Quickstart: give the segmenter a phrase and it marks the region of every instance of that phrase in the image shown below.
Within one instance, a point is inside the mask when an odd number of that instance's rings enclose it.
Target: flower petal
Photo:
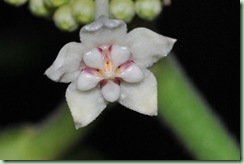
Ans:
[[[78,77],[77,81],[76,82],[77,89],[82,90],[80,91],[85,91],[95,88],[99,82],[100,81],[102,80],[102,77],[94,75],[94,74],[89,73],[85,71],[82,71]]]
[[[130,61],[130,65],[124,70],[118,74],[117,73],[116,77],[120,77],[121,78],[125,81],[130,83],[134,83],[139,82],[143,79],[144,75],[142,71],[135,63],[131,62]]]
[[[74,81],[79,73],[79,72],[83,66],[81,63],[82,58],[83,54],[83,49],[84,49],[81,43],[72,42],[67,44],[60,50],[60,51],[56,59],[52,65],[45,71],[45,73],[48,77],[54,81],[65,82],[69,82]]]
[[[144,80],[139,83],[127,83],[123,82],[120,84],[121,90],[121,95],[119,99],[120,104],[124,105],[128,108],[143,114],[152,116],[157,115],[157,82],[154,75],[148,70],[144,69],[146,70],[143,70],[144,74]]]
[[[66,98],[67,102],[72,114],[76,129],[83,127],[87,125],[93,121],[105,108],[106,104],[102,96],[99,88],[95,88],[91,90],[84,92],[77,90],[77,89],[74,83],[71,83],[67,89],[66,92]]]
[[[106,100],[109,102],[113,102],[117,100],[118,100],[118,99],[120,96],[120,86],[112,81],[110,80],[108,80],[106,84],[103,86],[102,87],[101,91],[103,96],[105,99]]]
[[[96,48],[94,49],[92,49],[92,50],[85,53],[83,57],[83,60],[84,62],[88,67],[101,69],[102,71],[103,67],[103,58],[101,52]]]
[[[111,55],[113,64],[114,68],[115,68],[129,60],[130,56],[130,52],[128,48],[129,47],[114,45],[112,46]]]
[[[169,53],[173,46],[176,41],[176,39],[171,38],[160,35],[148,29],[144,28],[137,28],[128,33],[126,42],[129,47],[130,45],[130,50],[132,54],[132,58],[139,67],[141,67],[145,68],[150,66],[154,63],[158,61],[160,59],[164,57]]]
[[[80,30],[80,39],[82,43],[86,44],[86,46],[88,49],[93,47],[97,47],[103,45],[120,44],[125,43],[125,39],[127,28],[126,29],[126,24],[122,21],[120,20],[110,19],[104,16],[102,16],[92,23],[85,26]]]

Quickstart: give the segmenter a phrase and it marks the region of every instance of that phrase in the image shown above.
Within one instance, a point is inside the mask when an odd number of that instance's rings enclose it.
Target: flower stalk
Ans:
[[[171,54],[164,60],[160,62],[151,69],[156,76],[158,81],[158,97],[159,115],[160,119],[166,123],[169,127],[183,143],[189,151],[196,159],[207,160],[240,160],[240,151],[235,140],[231,136],[231,135],[220,121],[218,117],[214,114],[207,103],[200,97],[181,70],[182,70]]]
[[[96,10],[95,8],[96,19],[103,15],[104,16],[109,17],[109,1],[107,0],[96,0],[95,2],[95,6]]]
[[[87,135],[89,131],[93,129],[92,125],[81,131],[76,131],[73,125],[72,119],[68,110],[66,103],[63,103],[56,112],[47,119],[42,123],[35,125],[24,125],[7,129],[5,131],[1,129],[0,138],[0,159],[9,160],[43,160],[58,159],[71,147]]]

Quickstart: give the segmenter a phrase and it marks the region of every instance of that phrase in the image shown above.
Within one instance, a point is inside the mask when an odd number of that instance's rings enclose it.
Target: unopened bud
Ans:
[[[28,0],[4,0],[5,2],[11,5],[18,7],[25,4]]]
[[[63,5],[70,1],[71,0],[45,0],[46,6],[47,4],[50,8],[51,7],[55,8]]]
[[[95,16],[95,4],[93,0],[75,0],[72,4],[72,14],[77,22],[83,24],[87,24],[93,21]]]
[[[137,0],[135,3],[135,7],[137,15],[143,19],[149,20],[153,20],[155,17],[159,15],[162,10],[162,4],[160,0]]]
[[[37,15],[35,16],[45,17],[50,15],[50,9],[44,4],[44,0],[30,0],[29,4],[29,8],[32,14]]]
[[[66,5],[59,7],[55,12],[53,18],[54,21],[56,26],[60,29],[66,31],[73,31],[77,29],[78,27],[78,25],[73,17],[71,12],[71,8],[70,5]]]
[[[112,0],[110,3],[110,13],[113,18],[118,19],[124,20],[126,22],[130,22],[133,18],[135,14],[135,10],[134,3],[132,0]]]

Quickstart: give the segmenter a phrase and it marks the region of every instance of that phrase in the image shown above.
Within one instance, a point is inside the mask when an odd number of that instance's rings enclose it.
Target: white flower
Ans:
[[[157,114],[157,83],[153,74],[145,68],[150,66],[161,58],[166,56],[172,48],[173,45],[176,40],[171,38],[165,37],[145,28],[136,28],[127,34],[126,24],[120,20],[109,19],[105,16],[101,16],[94,22],[83,27],[80,32],[80,37],[81,43],[72,42],[65,45],[60,51],[52,66],[46,70],[45,74],[51,79],[58,82],[72,83],[68,86],[66,93],[66,99],[74,120],[77,129],[86,126],[96,118],[105,108],[107,103],[117,101],[124,106],[140,113],[152,116]]]

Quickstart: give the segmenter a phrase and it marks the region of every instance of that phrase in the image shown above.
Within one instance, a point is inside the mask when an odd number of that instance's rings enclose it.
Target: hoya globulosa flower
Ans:
[[[81,43],[72,42],[67,44],[62,48],[53,64],[46,70],[45,74],[54,81],[67,83],[71,82],[66,91],[66,99],[75,123],[76,128],[84,127],[94,120],[105,108],[107,103],[117,101],[128,108],[143,114],[152,116],[157,115],[157,82],[153,74],[147,68],[157,61],[161,58],[166,56],[172,48],[176,40],[158,34],[146,28],[137,28],[128,33],[126,25],[123,21],[119,20],[110,19],[102,15],[94,22],[83,27],[80,31],[80,37]]]

